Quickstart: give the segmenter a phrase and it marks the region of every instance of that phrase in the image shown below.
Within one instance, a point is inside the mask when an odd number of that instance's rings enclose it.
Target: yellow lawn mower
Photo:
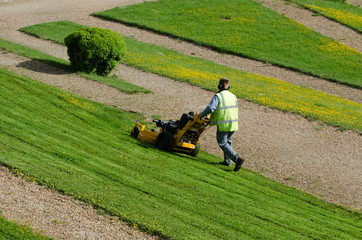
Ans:
[[[165,151],[174,151],[188,154],[188,155],[196,157],[200,150],[200,145],[199,138],[202,133],[206,130],[209,124],[209,120],[206,118],[200,119],[199,114],[195,114],[191,112],[187,114],[183,114],[180,120],[171,120],[167,121],[157,120],[153,120],[159,128],[157,132],[153,129],[151,130],[147,130],[145,125],[141,124],[137,121],[131,132],[131,136],[137,139],[142,142],[144,142],[155,145],[158,148]]]

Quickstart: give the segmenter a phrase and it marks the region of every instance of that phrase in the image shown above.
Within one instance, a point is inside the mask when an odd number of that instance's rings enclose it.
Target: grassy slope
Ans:
[[[31,229],[27,227],[23,226],[20,226],[13,222],[9,221],[2,217],[0,212],[0,240],[50,240],[50,238],[44,237],[33,233]]]
[[[362,122],[359,120],[362,116],[362,105],[340,98],[310,89],[296,86],[292,84],[276,79],[270,78],[255,74],[251,74],[223,66],[198,58],[192,57],[155,45],[143,43],[130,38],[125,37],[127,48],[127,53],[123,60],[125,64],[164,76],[183,81],[214,91],[217,84],[218,79],[225,76],[233,81],[233,93],[241,98],[274,108],[286,111],[297,113],[309,118],[320,120],[331,125],[337,126],[343,129],[351,129],[362,131]],[[64,38],[72,32],[83,27],[82,25],[66,21],[61,21],[34,25],[21,29],[25,32],[43,38],[53,40],[64,45]],[[54,33],[53,28],[62,29],[62,35],[60,30]]]
[[[297,3],[301,6],[311,10],[331,19],[337,21],[346,26],[351,28],[359,33],[362,33],[362,9],[353,5],[347,4],[343,1],[336,1],[314,0],[286,0],[288,1]]]
[[[0,69],[0,162],[31,181],[35,181],[92,204],[145,230],[179,239],[219,239],[223,237],[229,239],[353,239],[358,237],[362,224],[360,215],[327,203],[300,191],[277,183],[250,171],[244,169],[236,173],[214,164],[221,160],[202,152],[198,158],[158,151],[153,147],[139,142],[128,135],[135,119],[141,116],[120,111],[73,95],[33,80]]]
[[[208,46],[223,52],[232,53],[279,65],[341,83],[361,88],[362,84],[361,78],[362,72],[362,54],[355,50],[324,36],[253,1],[249,0],[237,0],[233,1],[217,0],[200,1],[188,0],[179,1],[163,0],[164,1],[146,2],[121,8],[116,8],[94,14],[98,16],[150,29],[176,37],[189,40],[202,45]]]
[[[54,57],[34,49],[28,47],[13,43],[9,41],[0,38],[0,49],[4,49],[37,61],[43,62],[49,65],[59,68],[63,69],[70,72],[72,70],[68,61]],[[90,80],[96,81],[114,87],[123,92],[131,94],[136,93],[149,93],[152,91],[134,85],[127,82],[121,79],[116,76],[108,77],[98,76],[90,74],[82,73],[78,72],[77,74]]]

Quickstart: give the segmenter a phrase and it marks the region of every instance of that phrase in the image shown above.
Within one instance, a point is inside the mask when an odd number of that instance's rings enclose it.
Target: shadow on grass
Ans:
[[[232,167],[227,167],[220,164],[220,163],[223,159],[220,158],[214,155],[208,153],[201,150],[199,154],[195,157],[188,155],[188,154],[175,151],[168,152],[158,149],[155,145],[143,142],[140,141],[134,138],[127,134],[122,134],[129,136],[131,142],[132,140],[135,145],[137,145],[143,148],[148,150],[151,149],[158,151],[160,151],[166,154],[174,155],[175,156],[185,158],[191,161],[197,162],[224,170],[226,172],[233,172],[235,165],[230,166]]]
[[[211,165],[221,166],[220,163],[221,158],[220,160],[218,157],[214,156],[213,155],[212,158],[216,158],[211,160],[201,154],[195,157],[188,155],[188,154],[175,151],[173,151],[167,152],[159,149],[154,145],[148,143],[142,142],[138,140],[134,140],[134,144],[146,149],[152,149],[173,155],[189,159],[195,161]],[[134,138],[130,136],[131,139],[135,139]],[[215,159],[220,161],[214,161]],[[212,155],[208,154],[209,155],[211,156]]]
[[[65,64],[54,61],[41,59],[30,59],[32,60],[27,60],[18,64],[17,67],[21,67],[32,71],[49,74],[56,75],[61,75],[65,74],[74,73],[70,65]]]

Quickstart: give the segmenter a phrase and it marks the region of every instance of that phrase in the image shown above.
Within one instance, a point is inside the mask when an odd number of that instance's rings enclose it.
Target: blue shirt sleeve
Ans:
[[[215,96],[214,94],[214,96],[207,107],[206,107],[204,111],[202,112],[200,117],[202,118],[202,117],[206,116],[216,110],[219,104],[219,99],[216,94]]]

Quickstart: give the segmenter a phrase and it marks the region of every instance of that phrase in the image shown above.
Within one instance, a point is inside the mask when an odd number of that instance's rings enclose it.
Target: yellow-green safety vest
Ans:
[[[223,132],[234,131],[238,130],[238,104],[236,96],[230,92],[226,90],[224,90],[216,94],[219,100],[219,104],[217,109],[213,111],[210,118],[210,122],[212,125],[216,125],[218,126],[218,130]]]

